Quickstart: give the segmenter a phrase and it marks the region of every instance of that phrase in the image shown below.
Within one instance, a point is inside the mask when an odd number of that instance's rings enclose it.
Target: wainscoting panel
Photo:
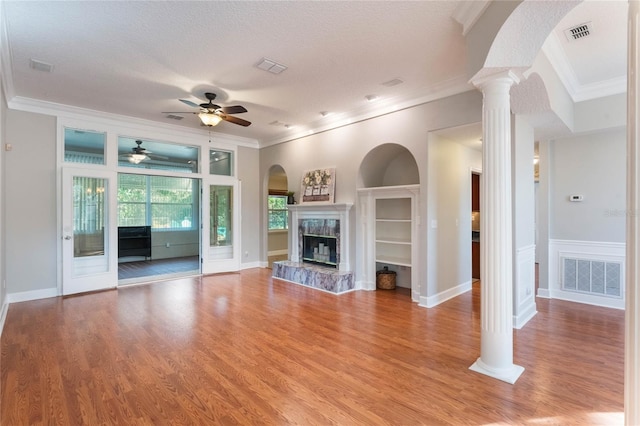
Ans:
[[[550,240],[549,261],[549,297],[554,298],[620,309],[624,309],[625,244],[621,243],[562,240]]]

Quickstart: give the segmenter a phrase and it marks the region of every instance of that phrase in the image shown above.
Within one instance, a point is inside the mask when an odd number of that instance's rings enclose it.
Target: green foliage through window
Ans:
[[[154,229],[195,229],[197,225],[197,184],[194,179],[159,176],[152,176],[129,174],[118,174],[118,226],[145,226],[149,225]]]
[[[268,230],[286,230],[288,227],[288,221],[287,198],[286,196],[272,195],[268,195]]]

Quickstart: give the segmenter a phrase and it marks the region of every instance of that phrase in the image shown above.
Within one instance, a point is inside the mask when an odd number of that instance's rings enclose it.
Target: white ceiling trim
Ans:
[[[467,76],[460,76],[441,83],[431,88],[430,93],[417,98],[395,102],[393,98],[380,102],[380,106],[373,110],[368,111],[358,115],[339,115],[332,122],[314,127],[301,130],[294,129],[290,134],[279,138],[268,141],[260,142],[260,148],[264,148],[282,143],[288,142],[302,138],[353,124],[427,103],[435,100],[462,93],[475,89],[469,82]]]
[[[625,76],[585,85],[580,84],[577,79],[575,72],[568,59],[561,45],[556,33],[552,32],[544,44],[542,50],[572,99],[574,103],[617,94],[625,93],[627,89],[627,78]]]
[[[479,18],[490,4],[491,0],[478,0],[472,1],[460,2],[452,14],[452,18],[457,22],[461,24],[463,28],[462,34],[465,35],[471,30]]]
[[[91,120],[115,127],[133,126],[138,127],[149,127],[170,134],[175,134],[181,137],[190,136],[201,138],[209,138],[208,128],[196,129],[159,122],[99,111],[22,97],[15,97],[6,100],[10,109],[79,120]],[[252,148],[259,148],[258,140],[211,131],[211,137],[229,144]]]

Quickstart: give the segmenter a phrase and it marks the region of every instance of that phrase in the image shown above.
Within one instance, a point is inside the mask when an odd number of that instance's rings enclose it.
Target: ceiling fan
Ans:
[[[165,114],[197,114],[203,125],[211,127],[217,125],[223,120],[235,124],[246,127],[252,123],[249,121],[232,116],[231,114],[237,114],[247,112],[245,107],[238,105],[234,106],[222,107],[213,103],[217,95],[213,93],[208,92],[204,94],[208,101],[208,103],[197,104],[188,100],[182,99],[178,99],[186,105],[196,108],[200,108],[198,112],[162,112]]]
[[[128,158],[128,161],[134,164],[138,164],[142,161],[150,159],[154,159],[165,160],[169,157],[154,154],[140,145],[144,142],[141,140],[135,140],[136,146],[131,148],[132,152],[131,153],[121,154],[120,157]]]

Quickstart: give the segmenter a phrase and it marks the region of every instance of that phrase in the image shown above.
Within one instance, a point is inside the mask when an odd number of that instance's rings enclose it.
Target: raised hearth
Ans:
[[[349,271],[341,271],[323,266],[313,265],[307,263],[303,263],[288,261],[278,261],[273,263],[272,277],[281,279],[306,286],[337,294],[343,293],[355,289],[353,273]]]

